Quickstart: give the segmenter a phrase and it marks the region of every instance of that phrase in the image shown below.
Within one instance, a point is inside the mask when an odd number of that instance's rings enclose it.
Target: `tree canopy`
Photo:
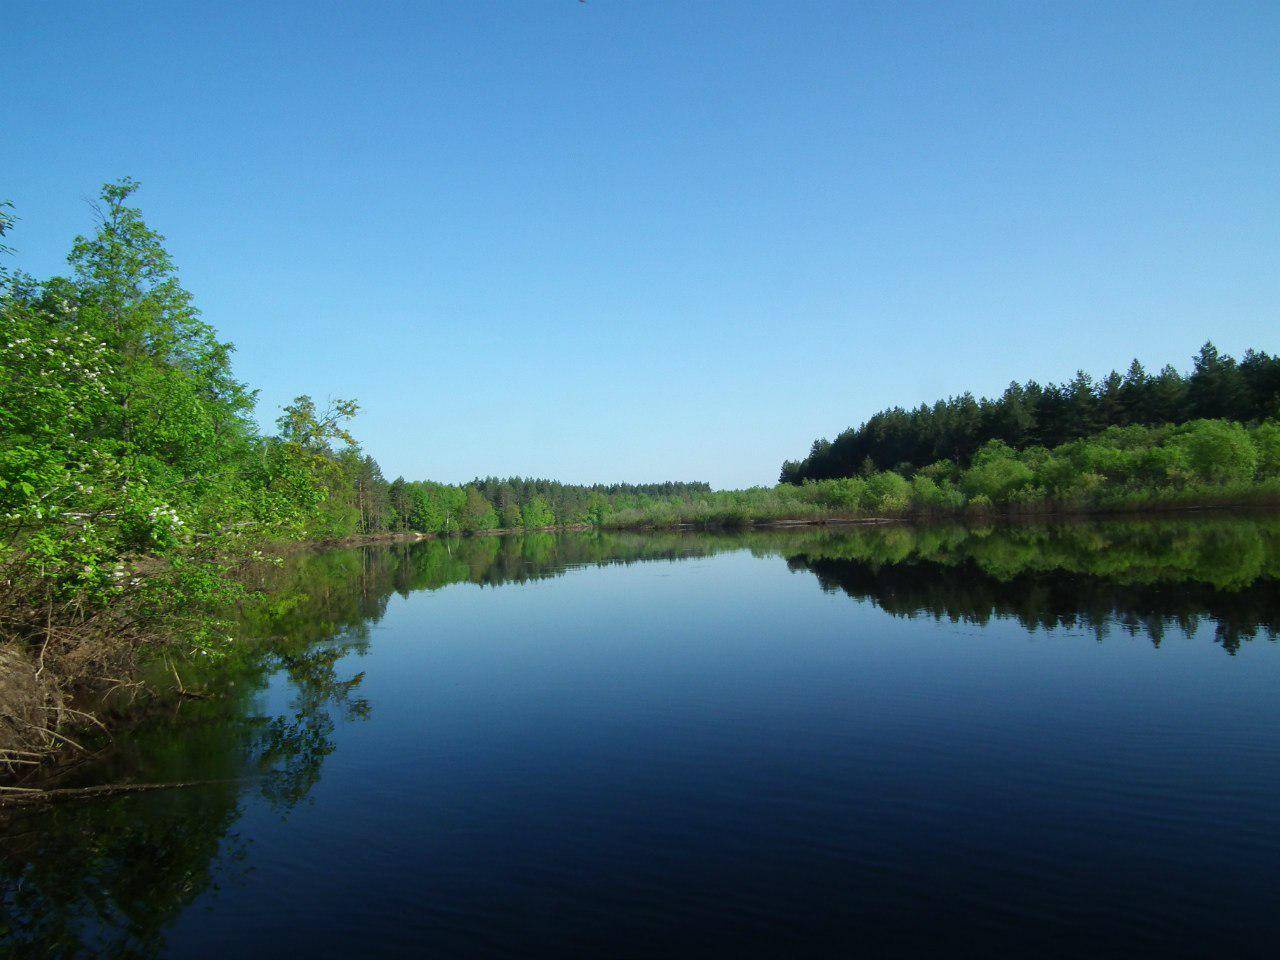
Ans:
[[[964,465],[989,441],[997,440],[1018,451],[1033,446],[1053,447],[1090,436],[1112,426],[1180,424],[1199,419],[1219,419],[1253,423],[1280,416],[1280,357],[1250,348],[1239,363],[1207,342],[1194,359],[1191,373],[1184,375],[1170,365],[1151,375],[1136,358],[1123,375],[1114,371],[1097,381],[1082,371],[1066,384],[1011,383],[999,398],[976,398],[970,393],[910,409],[895,407],[875,413],[858,427],[846,430],[833,441],[817,439],[804,459],[784,462],[779,480],[789,483],[863,475],[882,469],[906,473],[943,459]]]

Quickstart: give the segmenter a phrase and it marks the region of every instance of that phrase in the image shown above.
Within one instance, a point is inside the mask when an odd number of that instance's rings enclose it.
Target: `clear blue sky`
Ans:
[[[60,269],[71,237],[89,226],[84,200],[105,180],[130,174],[143,182],[140,204],[168,242],[207,319],[238,346],[238,374],[260,389],[264,423],[295,393],[357,397],[365,408],[356,429],[387,474],[461,481],[482,473],[542,475],[573,481],[704,479],[721,486],[774,482],[780,462],[879,409],[965,391],[997,392],[1013,378],[1059,379],[1142,361],[1183,365],[1206,337],[1234,354],[1251,345],[1280,350],[1280,4],[650,2],[226,3],[70,3],[6,0],[0,66],[0,194],[16,202],[18,265],[40,276]]]

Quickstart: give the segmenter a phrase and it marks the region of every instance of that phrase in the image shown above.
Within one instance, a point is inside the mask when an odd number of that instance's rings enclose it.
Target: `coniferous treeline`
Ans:
[[[833,441],[816,440],[804,460],[784,462],[779,480],[790,483],[864,475],[889,469],[909,476],[912,470],[944,460],[963,465],[990,440],[999,440],[1017,451],[1035,446],[1051,448],[1098,433],[1112,426],[1180,424],[1203,418],[1253,423],[1280,416],[1280,357],[1250,348],[1239,362],[1207,342],[1194,359],[1192,371],[1185,376],[1170,365],[1151,375],[1136,358],[1124,375],[1114,371],[1097,381],[1082,371],[1066,384],[1012,383],[999,398],[975,398],[971,392],[910,410],[899,407],[877,412],[859,427],[846,430]]]

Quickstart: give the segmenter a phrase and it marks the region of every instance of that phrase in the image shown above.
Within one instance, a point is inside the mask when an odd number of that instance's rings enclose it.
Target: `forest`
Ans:
[[[1250,348],[1238,362],[1206,341],[1185,376],[1169,364],[1153,375],[1135,358],[1124,375],[1114,371],[1097,381],[1081,370],[1066,384],[1011,383],[1000,397],[975,399],[971,392],[910,410],[898,407],[877,412],[858,428],[845,430],[833,441],[817,439],[805,459],[783,463],[780,479],[784,484],[854,476],[889,470],[906,475],[942,460],[965,466],[985,444],[996,440],[1015,450],[1037,447],[1053,448],[1089,437],[1113,427],[1175,425],[1197,420],[1221,420],[1255,423],[1280,416],[1280,357]]]

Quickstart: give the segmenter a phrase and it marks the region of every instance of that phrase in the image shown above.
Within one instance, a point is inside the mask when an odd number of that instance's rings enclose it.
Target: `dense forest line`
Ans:
[[[426,481],[407,481],[401,476],[388,483],[371,460],[367,463],[365,480],[357,488],[361,504],[359,532],[410,531],[432,534],[470,533],[500,529],[529,529],[588,524],[600,526],[608,517],[622,510],[643,510],[662,503],[680,502],[711,494],[710,485],[696,482],[573,485],[545,479],[485,477],[460,486]]]
[[[1097,434],[1113,426],[1181,424],[1196,420],[1211,419],[1253,423],[1280,416],[1280,357],[1250,348],[1239,362],[1207,342],[1194,359],[1191,371],[1186,376],[1170,365],[1151,375],[1136,358],[1124,374],[1114,371],[1096,381],[1082,370],[1066,384],[1011,383],[1000,397],[977,399],[970,393],[910,409],[895,407],[875,413],[859,427],[846,430],[833,440],[816,440],[806,458],[782,464],[780,482],[791,483],[855,476],[890,470],[909,476],[915,470],[944,460],[965,466],[984,445],[997,440],[1016,450],[1037,446],[1052,448]]]
[[[996,511],[1014,513],[1094,512],[1201,505],[1276,505],[1280,494],[1280,357],[1252,348],[1239,363],[1206,342],[1186,376],[1170,366],[1150,376],[1136,359],[1124,376],[1114,372],[1096,383],[1083,372],[1066,385],[1011,384],[1001,398],[976,400],[969,394],[909,412],[898,408],[876,414],[861,427],[844,433],[833,443],[818,441],[806,461],[785,463],[779,487],[712,492],[704,483],[577,488],[541,480],[486,478],[461,487],[371,478],[373,511],[362,515],[362,528],[444,533],[586,524],[604,527],[732,526],[766,522]]]
[[[358,482],[357,530],[368,533],[403,530],[444,534],[588,525],[603,529],[742,526],[761,523],[962,514],[1038,514],[1110,512],[1204,506],[1274,506],[1280,503],[1280,425],[1274,419],[1255,422],[1198,419],[1176,424],[1118,426],[1050,448],[1037,445],[1015,447],[1000,439],[989,440],[961,462],[944,458],[919,468],[876,470],[845,477],[739,490],[714,491],[700,483],[581,487],[541,480],[487,478],[460,486],[400,479],[387,483],[368,459],[368,478]]]
[[[1280,504],[1280,424],[1270,421],[1249,425],[1223,420],[1198,420],[1178,425],[1113,427],[1100,433],[1050,449],[1037,446],[1017,450],[1000,440],[991,440],[971,457],[966,467],[948,459],[911,472],[882,471],[848,477],[738,491],[719,491],[677,502],[669,501],[638,510],[622,510],[605,518],[605,527],[728,526],[802,519],[922,517],[956,515],[1040,515],[1142,511],[1192,507],[1234,506],[1273,507]]]

